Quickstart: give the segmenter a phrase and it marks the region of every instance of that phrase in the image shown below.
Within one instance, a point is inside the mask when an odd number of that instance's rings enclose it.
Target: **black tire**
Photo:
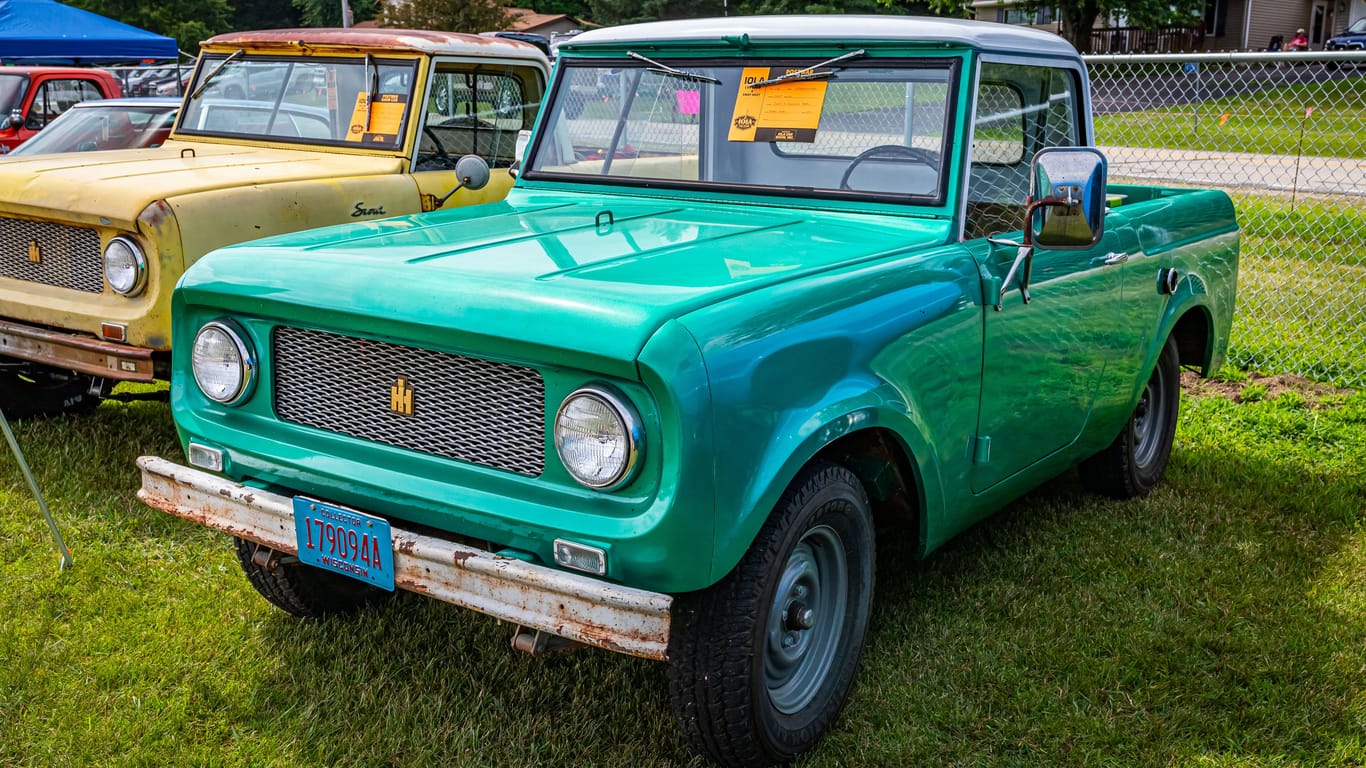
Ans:
[[[865,491],[853,474],[843,467],[822,463],[807,467],[793,482],[737,567],[713,587],[675,597],[668,654],[671,702],[686,739],[696,751],[725,766],[765,766],[788,761],[813,748],[834,722],[851,691],[868,627],[873,593],[875,549],[871,510]]]
[[[53,417],[66,414],[82,414],[90,412],[108,395],[112,385],[107,379],[38,365],[0,360],[0,407],[9,420]]]
[[[1080,475],[1084,485],[1093,491],[1114,498],[1125,499],[1148,494],[1161,479],[1171,454],[1180,401],[1179,357],[1175,341],[1168,338],[1134,411],[1115,440],[1105,449],[1084,461],[1080,468]]]
[[[242,568],[253,587],[273,605],[297,617],[310,618],[350,613],[361,608],[392,597],[394,593],[339,574],[332,573],[300,562],[295,558],[275,551],[249,540],[234,537],[235,550]],[[258,551],[264,552],[265,565],[255,562]]]

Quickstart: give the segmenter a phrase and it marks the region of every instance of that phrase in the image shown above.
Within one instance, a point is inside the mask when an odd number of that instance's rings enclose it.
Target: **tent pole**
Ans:
[[[15,436],[2,409],[0,409],[0,425],[3,429],[5,436],[45,518],[59,553],[60,559],[59,571],[73,565],[72,556],[64,541],[22,452]]]

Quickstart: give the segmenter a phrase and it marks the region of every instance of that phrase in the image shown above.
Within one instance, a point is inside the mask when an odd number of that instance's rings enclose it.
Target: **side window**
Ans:
[[[532,67],[509,65],[439,64],[433,74],[428,93],[424,123],[414,164],[414,171],[451,169],[462,155],[475,154],[485,159],[492,168],[507,168],[515,161],[518,131],[532,128],[545,88],[540,71]]]
[[[1032,158],[1041,149],[1052,146],[1076,146],[1080,140],[1079,116],[1080,92],[1075,73],[1068,69],[983,62],[978,83],[977,110],[973,123],[972,155],[969,173],[964,239],[972,239],[1022,229]]]
[[[39,130],[75,104],[86,100],[103,98],[103,95],[91,81],[80,79],[55,79],[43,82],[35,94],[26,122],[26,127],[32,130]]]

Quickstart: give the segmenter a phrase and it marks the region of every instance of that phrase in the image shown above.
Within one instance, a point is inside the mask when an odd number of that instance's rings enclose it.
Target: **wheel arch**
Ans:
[[[1176,341],[1179,365],[1183,367],[1199,367],[1202,376],[1209,376],[1216,366],[1215,361],[1216,351],[1214,343],[1213,320],[1206,306],[1197,304],[1188,308],[1176,318],[1167,335]]]
[[[923,556],[931,542],[934,511],[942,505],[939,464],[932,444],[923,433],[913,411],[866,406],[848,408],[812,427],[812,420],[804,421],[803,439],[784,456],[775,456],[772,449],[755,464],[756,481],[740,497],[719,500],[720,508],[738,510],[728,526],[718,520],[712,579],[718,580],[735,567],[786,490],[809,464],[823,460],[848,468],[864,486],[879,525],[889,523],[915,531],[917,555]],[[803,420],[793,418],[794,426]]]

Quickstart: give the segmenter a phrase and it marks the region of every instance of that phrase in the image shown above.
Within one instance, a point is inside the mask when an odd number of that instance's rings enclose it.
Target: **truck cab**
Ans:
[[[30,66],[0,68],[0,155],[17,147],[75,104],[88,100],[116,98],[122,95],[121,85],[108,71],[90,68]]]

